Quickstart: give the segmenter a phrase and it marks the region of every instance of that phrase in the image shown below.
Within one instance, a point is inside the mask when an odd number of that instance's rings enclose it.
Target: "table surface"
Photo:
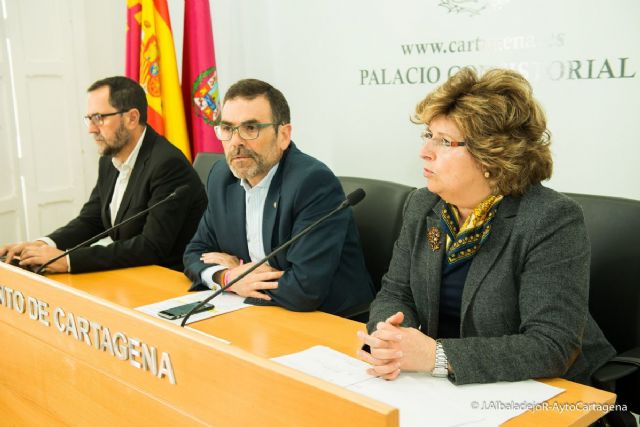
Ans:
[[[324,345],[354,357],[360,345],[355,333],[365,328],[364,324],[320,312],[297,313],[274,307],[259,307],[255,306],[188,325],[205,333],[230,341],[235,346],[262,357],[269,358],[304,350],[315,345]],[[186,294],[190,283],[183,274],[156,266],[147,266],[95,273],[48,275],[51,279],[125,307],[133,308]],[[509,421],[504,425],[589,425],[603,414],[596,410],[564,410],[540,409],[528,412]],[[552,404],[574,404],[578,402],[590,402],[600,404],[613,404],[616,398],[614,394],[558,378],[539,380],[545,383],[565,389],[563,393],[548,401]]]

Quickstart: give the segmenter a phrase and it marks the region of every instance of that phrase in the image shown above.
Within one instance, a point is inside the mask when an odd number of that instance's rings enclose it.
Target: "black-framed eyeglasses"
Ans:
[[[466,141],[460,141],[450,140],[444,137],[434,138],[433,133],[427,128],[421,135],[421,137],[425,143],[432,141],[436,146],[441,147],[439,146],[446,147],[460,147],[466,145]]]
[[[102,126],[104,123],[104,118],[106,117],[113,116],[119,114],[123,114],[129,110],[124,110],[110,113],[97,113],[89,115],[83,117],[84,124],[88,127],[92,122],[96,126]]]
[[[276,123],[244,123],[234,127],[227,124],[216,125],[214,128],[216,135],[220,141],[227,141],[231,140],[235,131],[237,131],[240,138],[244,140],[253,140],[258,138],[261,129],[271,126],[273,126],[277,129],[280,124]]]

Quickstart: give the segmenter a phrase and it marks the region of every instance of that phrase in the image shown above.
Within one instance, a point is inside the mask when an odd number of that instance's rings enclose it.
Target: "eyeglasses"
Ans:
[[[456,147],[465,146],[466,142],[462,141],[458,141],[450,140],[446,138],[442,137],[436,138],[433,137],[433,133],[428,129],[421,134],[421,138],[423,139],[425,143],[432,141],[436,146],[451,147]]]
[[[227,141],[231,140],[235,131],[237,131],[240,138],[244,140],[253,140],[258,138],[261,129],[271,126],[275,126],[276,130],[280,124],[274,123],[245,123],[234,127],[227,124],[222,124],[214,127],[216,135],[220,141]]]
[[[109,113],[97,113],[89,115],[83,117],[84,122],[87,127],[89,127],[91,123],[98,127],[103,125],[105,117],[113,116],[119,114],[123,114],[129,110],[123,110],[125,111],[120,111]]]

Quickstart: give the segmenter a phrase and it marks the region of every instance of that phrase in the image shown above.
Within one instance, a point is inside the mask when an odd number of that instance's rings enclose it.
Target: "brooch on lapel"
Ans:
[[[428,230],[427,235],[427,239],[429,244],[432,251],[435,252],[440,250],[441,232],[439,228],[434,226]]]

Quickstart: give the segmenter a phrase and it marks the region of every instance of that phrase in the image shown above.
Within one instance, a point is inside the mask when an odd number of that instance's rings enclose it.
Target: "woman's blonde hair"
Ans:
[[[552,161],[550,149],[550,134],[546,127],[546,120],[543,110],[533,96],[531,86],[525,78],[515,71],[504,69],[492,69],[479,78],[473,69],[467,67],[462,69],[431,93],[416,106],[416,119],[419,122],[427,124],[436,116],[444,116],[453,121],[464,136],[467,148],[472,156],[478,161],[485,172],[489,172],[490,185],[495,193],[506,195],[522,195],[529,186],[550,178],[552,173]]]

